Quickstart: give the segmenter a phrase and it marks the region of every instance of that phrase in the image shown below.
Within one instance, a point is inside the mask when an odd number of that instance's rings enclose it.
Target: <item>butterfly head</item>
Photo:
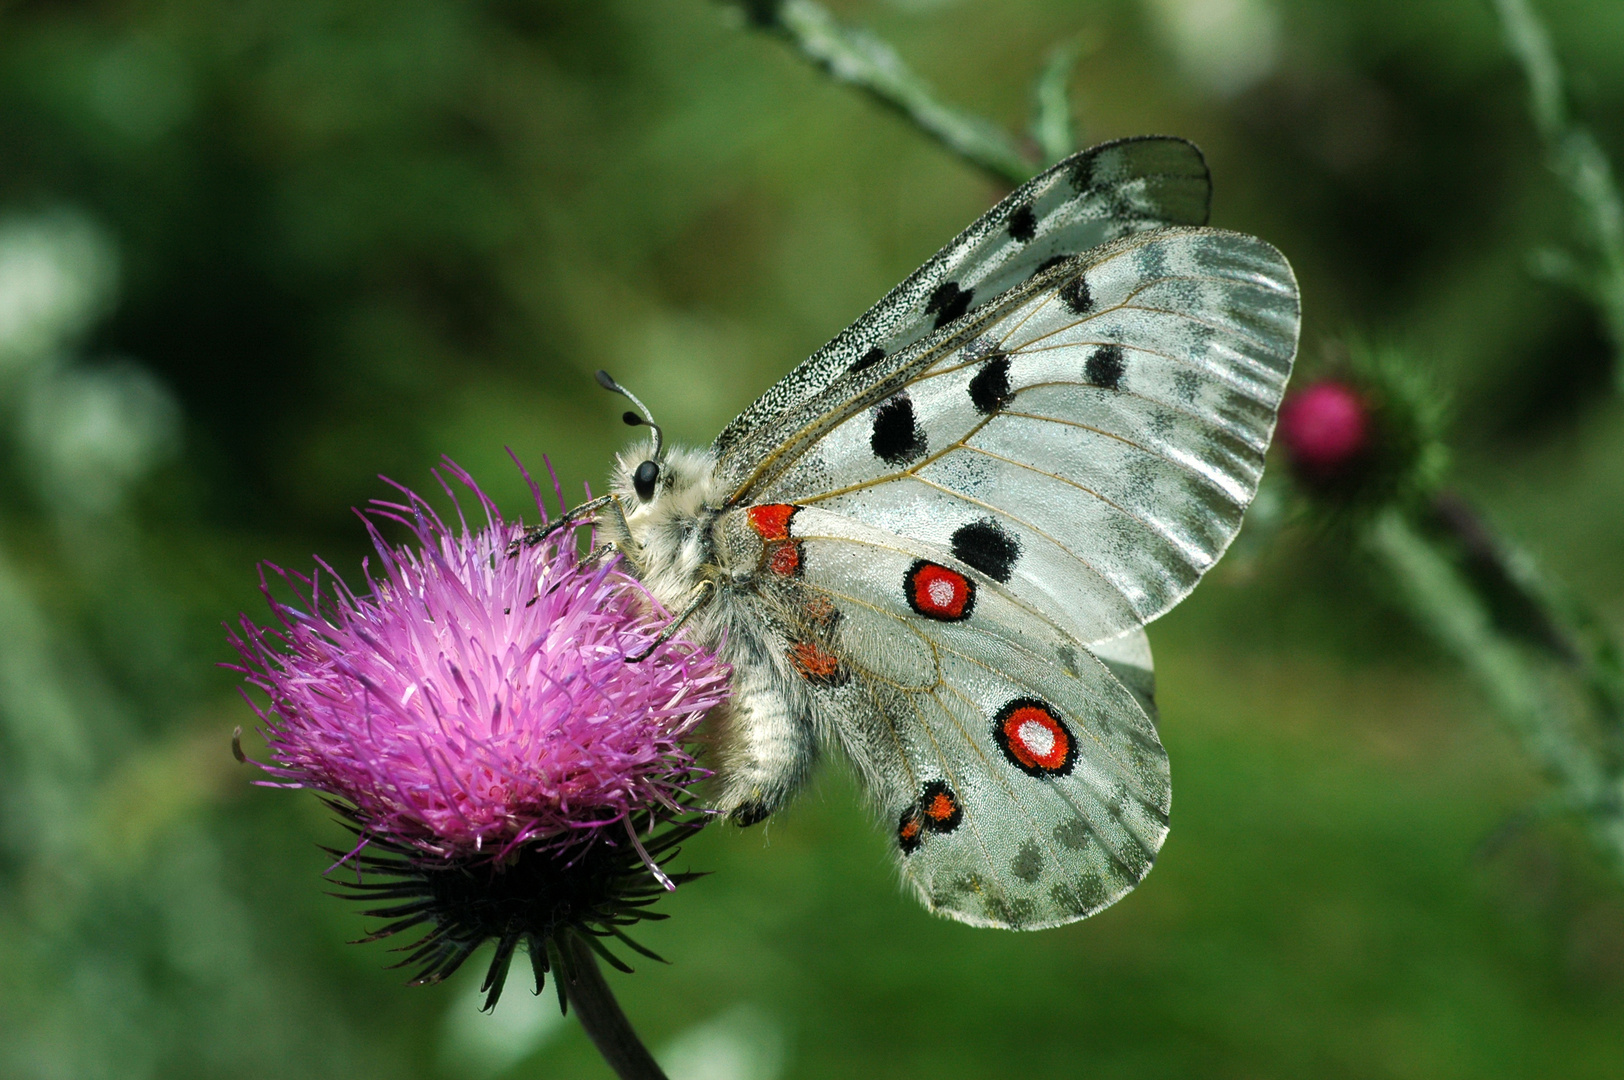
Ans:
[[[712,493],[714,468],[711,455],[678,447],[662,447],[659,457],[643,457],[635,451],[618,455],[611,479],[611,487],[628,519],[633,524],[676,516],[685,517],[698,516]]]
[[[706,530],[701,527],[717,506],[714,462],[710,454],[677,447],[663,447],[660,459],[644,458],[637,452],[619,455],[611,475],[611,490],[621,513],[612,515],[607,537],[628,559],[627,566],[660,602],[673,611],[680,609],[693,589],[707,557]]]
[[[633,535],[632,539],[645,547],[651,539],[650,533],[664,526],[681,526],[700,515],[712,494],[714,468],[710,455],[665,446],[662,430],[653,420],[642,402],[601,369],[596,374],[600,385],[629,399],[640,411],[626,411],[621,419],[629,426],[647,426],[652,434],[647,452],[619,455],[611,483]]]

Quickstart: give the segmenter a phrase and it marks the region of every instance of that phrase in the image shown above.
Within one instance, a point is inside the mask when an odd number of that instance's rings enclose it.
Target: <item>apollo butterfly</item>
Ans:
[[[652,450],[620,459],[609,496],[583,506],[654,597],[678,614],[671,625],[720,650],[734,670],[735,699],[711,719],[716,808],[744,826],[772,815],[804,784],[827,739],[846,754],[888,827],[905,877],[932,910],[975,925],[1038,929],[1082,918],[1117,900],[1144,878],[1168,831],[1168,760],[1155,731],[1152,662],[1143,627],[1187,595],[1233,539],[1256,488],[1296,348],[1300,304],[1291,266],[1272,246],[1252,237],[1206,227],[1211,182],[1199,150],[1178,138],[1145,137],[1106,144],[1068,158],[1011,193],[859,319],[749,406],[704,453],[668,448],[640,402],[602,372],[599,380],[639,406],[626,420],[653,428]]]

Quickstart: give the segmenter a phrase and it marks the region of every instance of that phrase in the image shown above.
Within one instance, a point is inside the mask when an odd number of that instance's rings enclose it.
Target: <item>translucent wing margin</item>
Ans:
[[[1183,139],[1152,136],[1110,142],[1076,154],[1029,181],[996,205],[850,326],[767,391],[724,430],[713,444],[721,479],[731,485],[742,479],[761,456],[742,444],[844,376],[879,366],[921,339],[992,300],[1059,260],[1132,232],[1163,226],[1205,224],[1210,206],[1211,178],[1198,148]]]

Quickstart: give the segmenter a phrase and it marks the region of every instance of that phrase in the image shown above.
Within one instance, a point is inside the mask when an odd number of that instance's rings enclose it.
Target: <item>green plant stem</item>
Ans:
[[[1624,392],[1624,204],[1610,162],[1592,133],[1572,120],[1568,106],[1564,76],[1549,35],[1530,0],[1492,0],[1510,50],[1522,68],[1530,90],[1530,109],[1536,126],[1547,147],[1550,165],[1568,190],[1578,212],[1580,233],[1594,249],[1595,265],[1585,268],[1571,267],[1572,260],[1559,255],[1545,261],[1564,279],[1582,290],[1599,309],[1615,350],[1615,381]]]
[[[1615,741],[1624,736],[1624,661],[1615,640],[1600,619],[1576,596],[1547,577],[1530,554],[1494,533],[1465,499],[1442,491],[1433,498],[1430,508],[1431,523],[1448,534],[1471,565],[1487,568],[1503,589],[1516,595],[1534,636],[1555,658],[1577,669],[1608,736]],[[1624,745],[1613,754],[1620,768],[1624,768]]]
[[[1580,813],[1597,844],[1624,870],[1624,815],[1620,811],[1617,780],[1605,765],[1599,750],[1585,741],[1569,713],[1555,697],[1554,689],[1516,645],[1497,630],[1489,607],[1460,572],[1448,553],[1413,527],[1398,510],[1389,510],[1375,521],[1366,535],[1369,549],[1400,585],[1400,591],[1417,622],[1468,669],[1494,708],[1514,732],[1559,793],[1560,803]]]
[[[961,157],[1005,183],[1020,184],[1037,172],[1036,165],[1021,149],[1016,140],[996,124],[943,103],[925,81],[912,71],[889,44],[865,30],[843,25],[823,6],[810,0],[742,0],[752,24],[776,32],[836,80],[859,88],[881,103],[901,113],[922,130]]]
[[[1084,48],[1084,41],[1074,40],[1054,47],[1033,87],[1033,119],[1031,133],[1042,154],[1045,164],[1053,164],[1067,157],[1077,149],[1069,92],[1070,75]]]
[[[582,1026],[607,1063],[622,1080],[666,1080],[666,1076],[636,1034],[605,980],[594,951],[579,935],[565,934],[559,945],[565,961],[557,973],[569,1002],[574,1008]]]

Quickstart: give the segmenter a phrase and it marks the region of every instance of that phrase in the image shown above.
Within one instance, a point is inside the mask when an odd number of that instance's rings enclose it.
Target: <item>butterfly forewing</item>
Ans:
[[[1264,456],[1295,346],[1297,323],[1296,283],[1275,249],[1251,237],[1205,229],[1143,232],[1081,257],[1012,295],[906,383],[823,433],[761,487],[761,498],[819,506],[946,550],[1044,610],[1085,643],[1108,639],[1151,620],[1187,595],[1232,539],[1260,479]]]
[[[1149,657],[1140,637],[1117,649],[1116,663],[1146,696],[1142,699],[1065,629],[941,551],[828,512],[807,508],[795,513],[794,536],[803,557],[795,586],[830,629],[813,640],[788,644],[792,654],[827,650],[839,673],[801,671],[894,835],[906,875],[932,909],[978,925],[1034,928],[1072,921],[1114,901],[1142,878],[1166,834],[1169,791],[1166,758],[1140,700],[1149,701]]]
[[[726,428],[715,442],[719,478],[730,487],[739,486],[778,451],[784,434],[809,403],[844,377],[855,387],[896,370],[909,347],[1066,257],[1130,233],[1162,226],[1204,224],[1209,211],[1211,184],[1205,161],[1194,145],[1177,138],[1143,137],[1104,144],[1072,156],[1023,185],[977,221],[848,328],[775,385]]]

